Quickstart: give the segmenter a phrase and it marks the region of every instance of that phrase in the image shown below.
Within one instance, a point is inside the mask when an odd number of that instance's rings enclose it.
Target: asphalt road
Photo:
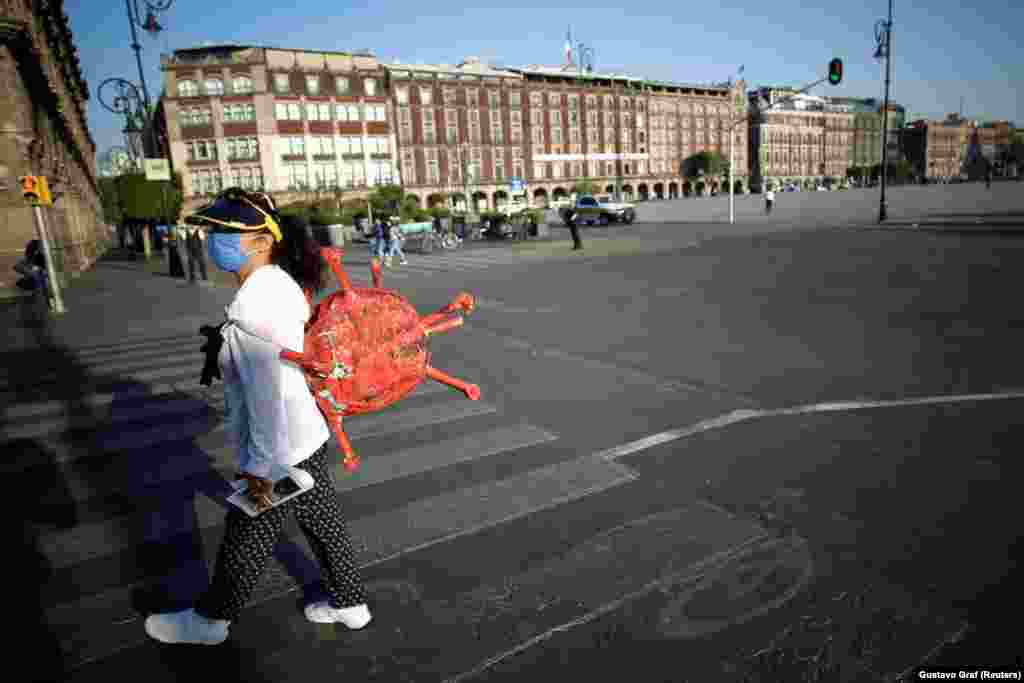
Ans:
[[[335,674],[354,680],[545,680],[571,671],[595,680],[882,680],[932,656],[947,663],[989,665],[1021,657],[1010,627],[1020,545],[1015,493],[1020,433],[1015,417],[1024,383],[1018,359],[1024,321],[1011,302],[1024,260],[1024,201],[1015,185],[894,188],[889,227],[873,225],[874,192],[785,194],[771,217],[759,215],[757,198],[744,198],[735,226],[722,222],[722,198],[646,204],[637,225],[584,231],[585,251],[570,252],[568,237],[544,244],[510,245],[490,266],[433,255],[427,266],[390,280],[422,310],[435,308],[465,289],[480,303],[465,327],[432,340],[435,366],[482,385],[482,406],[415,397],[387,414],[352,420],[357,448],[371,455],[364,478],[340,484],[362,555],[376,621],[360,634],[306,624],[281,569],[266,578],[282,590],[264,590],[221,648],[168,648],[137,641],[142,626],[128,613],[188,598],[153,594],[133,583],[215,550],[221,512],[182,492],[203,480],[202,469],[225,467],[223,447],[210,436],[205,406],[179,401],[174,410],[196,412],[196,456],[158,445],[183,419],[166,415],[148,432],[104,432],[106,450],[93,454],[53,445],[78,521],[47,520],[16,575],[41,593],[19,596],[18,613],[38,600],[64,628],[61,649],[98,653],[66,680],[99,681],[132,669],[156,683],[225,670],[231,680],[286,681]],[[169,362],[192,363],[192,351],[157,343],[89,350],[70,383],[93,381],[103,362],[142,382]],[[155,282],[132,289],[134,325],[144,324],[138,301],[165,310],[163,335],[180,319],[183,335],[230,298],[226,292],[173,291]],[[99,341],[108,325],[87,304],[126,296],[109,277],[69,298],[71,313],[51,331],[70,345],[77,333]],[[53,498],[43,473],[22,487],[23,507],[35,512],[34,497]],[[142,534],[164,534],[179,528],[189,544],[135,548]],[[110,413],[146,415],[160,402],[116,397]],[[134,467],[121,466],[112,449],[145,448],[152,451]],[[5,441],[13,435],[46,431],[31,423],[5,425]],[[352,249],[348,261],[365,264],[364,255]]]

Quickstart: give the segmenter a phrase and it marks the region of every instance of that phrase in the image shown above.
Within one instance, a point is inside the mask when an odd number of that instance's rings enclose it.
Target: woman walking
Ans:
[[[325,268],[316,248],[299,219],[279,217],[271,197],[231,187],[187,221],[207,228],[210,260],[221,270],[234,273],[240,286],[220,330],[220,343],[214,343],[208,353],[216,353],[225,390],[228,432],[234,439],[239,470],[236,479],[245,479],[249,499],[260,512],[255,518],[232,506],[227,515],[224,539],[218,554],[213,581],[192,609],[174,613],[150,615],[144,625],[149,636],[166,643],[218,644],[227,639],[230,624],[237,620],[264,570],[289,513],[294,513],[319,563],[330,599],[305,606],[306,618],[317,623],[342,623],[353,629],[362,628],[372,619],[334,485],[327,448],[329,431],[308,388],[301,369],[278,358],[281,349],[303,350],[304,327],[311,313],[302,288],[318,292],[326,285]],[[314,488],[273,507],[271,472],[281,467],[298,467],[313,476]]]

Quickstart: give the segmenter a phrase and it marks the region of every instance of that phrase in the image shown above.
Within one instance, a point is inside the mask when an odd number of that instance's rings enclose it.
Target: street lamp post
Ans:
[[[877,46],[874,58],[885,58],[885,76],[883,114],[882,157],[880,202],[879,211],[879,224],[887,219],[886,195],[888,150],[888,118],[891,70],[891,50],[892,28],[893,0],[889,0],[888,7],[888,17],[886,21],[879,20],[875,26],[875,33]]]

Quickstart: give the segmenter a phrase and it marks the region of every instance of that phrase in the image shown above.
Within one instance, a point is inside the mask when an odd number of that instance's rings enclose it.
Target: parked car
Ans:
[[[602,202],[592,196],[579,196],[573,206],[561,209],[560,214],[564,221],[568,221],[570,211],[576,211],[578,223],[606,225],[612,222],[622,222],[631,225],[635,219],[635,205],[627,203]]]

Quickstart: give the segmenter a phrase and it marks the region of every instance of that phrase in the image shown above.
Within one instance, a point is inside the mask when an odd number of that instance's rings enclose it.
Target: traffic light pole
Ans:
[[[33,206],[33,211],[38,235],[43,248],[48,278],[54,302],[54,312],[61,314],[65,312],[60,283],[58,279],[51,248],[46,228],[44,216],[41,206],[37,204]]]

